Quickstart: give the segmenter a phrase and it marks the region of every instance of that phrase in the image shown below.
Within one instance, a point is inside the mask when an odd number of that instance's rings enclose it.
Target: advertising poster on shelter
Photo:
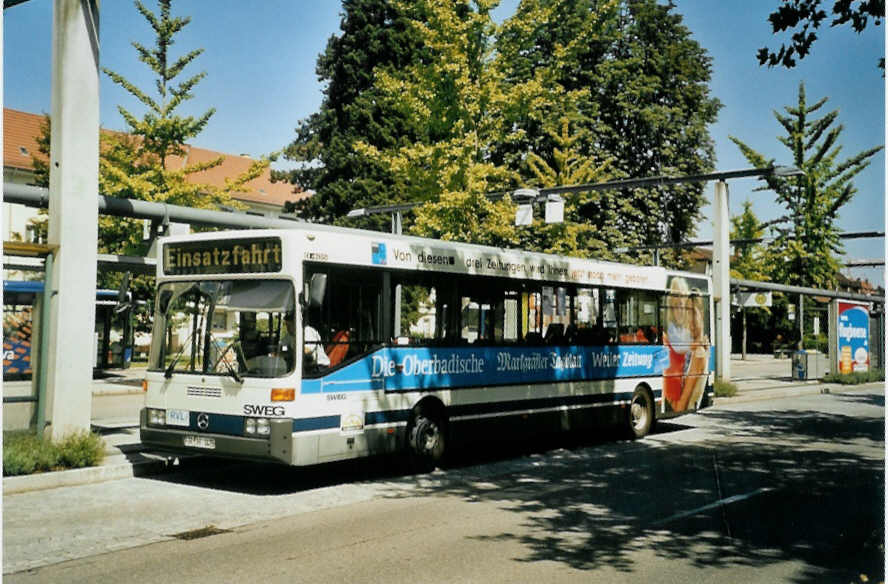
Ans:
[[[869,312],[867,306],[855,303],[838,301],[838,321],[837,326],[838,348],[838,368],[840,373],[865,372],[869,367]]]

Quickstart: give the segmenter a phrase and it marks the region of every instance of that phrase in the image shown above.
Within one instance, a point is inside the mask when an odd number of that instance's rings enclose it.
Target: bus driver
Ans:
[[[328,368],[330,365],[330,360],[324,349],[321,337],[317,330],[306,320],[304,331],[303,345],[304,361],[304,369],[323,368]],[[295,333],[295,321],[293,313],[289,313],[285,320],[285,325],[287,329],[287,337],[293,337]]]

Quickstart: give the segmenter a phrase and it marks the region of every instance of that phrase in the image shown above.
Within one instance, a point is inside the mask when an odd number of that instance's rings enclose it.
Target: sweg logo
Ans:
[[[252,415],[270,417],[281,417],[285,415],[285,408],[281,406],[258,405],[252,404],[246,404],[244,407],[244,415]]]

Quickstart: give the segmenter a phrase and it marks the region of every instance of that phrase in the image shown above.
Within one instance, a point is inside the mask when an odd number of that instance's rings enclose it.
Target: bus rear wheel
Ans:
[[[649,391],[644,386],[638,386],[634,392],[628,410],[626,421],[628,434],[631,439],[638,439],[642,438],[648,434],[653,426],[654,422],[654,413],[653,400]]]
[[[442,463],[446,449],[446,434],[444,424],[440,416],[420,411],[416,413],[410,426],[408,437],[410,452],[416,464],[423,470],[431,470]]]

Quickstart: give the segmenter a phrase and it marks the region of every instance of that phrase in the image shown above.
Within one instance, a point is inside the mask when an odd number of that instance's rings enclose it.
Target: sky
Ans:
[[[712,56],[711,94],[723,103],[716,123],[709,128],[716,149],[716,170],[746,169],[750,166],[728,136],[735,136],[779,164],[791,164],[791,154],[776,138],[784,133],[772,112],[797,104],[799,84],[804,81],[809,104],[828,96],[823,113],[837,109],[842,126],[842,160],[866,149],[885,143],[885,80],[876,65],[885,48],[885,22],[857,34],[847,27],[838,29],[820,28],[812,53],[792,69],[759,67],[755,52],[764,45],[776,49],[785,37],[772,35],[767,18],[779,0],[673,0],[694,39]],[[191,17],[191,22],[175,38],[174,57],[199,47],[205,50],[184,72],[191,75],[204,70],[208,76],[193,89],[195,97],[180,108],[181,115],[200,115],[213,106],[217,112],[192,145],[231,154],[263,155],[284,148],[292,139],[298,122],[318,110],[324,94],[314,68],[330,36],[339,33],[341,3],[335,0],[264,0],[256,2],[237,0],[176,0],[171,14]],[[3,11],[3,106],[39,114],[50,111],[52,0],[32,0]],[[153,87],[153,77],[147,66],[139,62],[132,41],[151,47],[154,37],[148,24],[129,0],[100,1],[100,65],[119,73],[139,87]],[[838,224],[843,232],[885,231],[885,155],[883,150],[854,182],[859,192],[842,210]],[[127,128],[117,109],[120,105],[141,117],[141,104],[103,74],[100,83],[100,112],[102,127],[123,131]],[[740,214],[743,201],[750,199],[760,221],[781,216],[770,192],[752,192],[758,183],[754,178],[729,181],[731,215]],[[885,258],[885,242],[881,239],[846,240],[846,256],[851,259]],[[884,285],[884,268],[854,268],[844,273]],[[707,205],[695,239],[712,238],[711,208]],[[513,14],[519,0],[503,0],[495,14],[499,20]],[[714,187],[709,183],[704,194],[711,201]],[[145,2],[154,11],[154,1]]]

